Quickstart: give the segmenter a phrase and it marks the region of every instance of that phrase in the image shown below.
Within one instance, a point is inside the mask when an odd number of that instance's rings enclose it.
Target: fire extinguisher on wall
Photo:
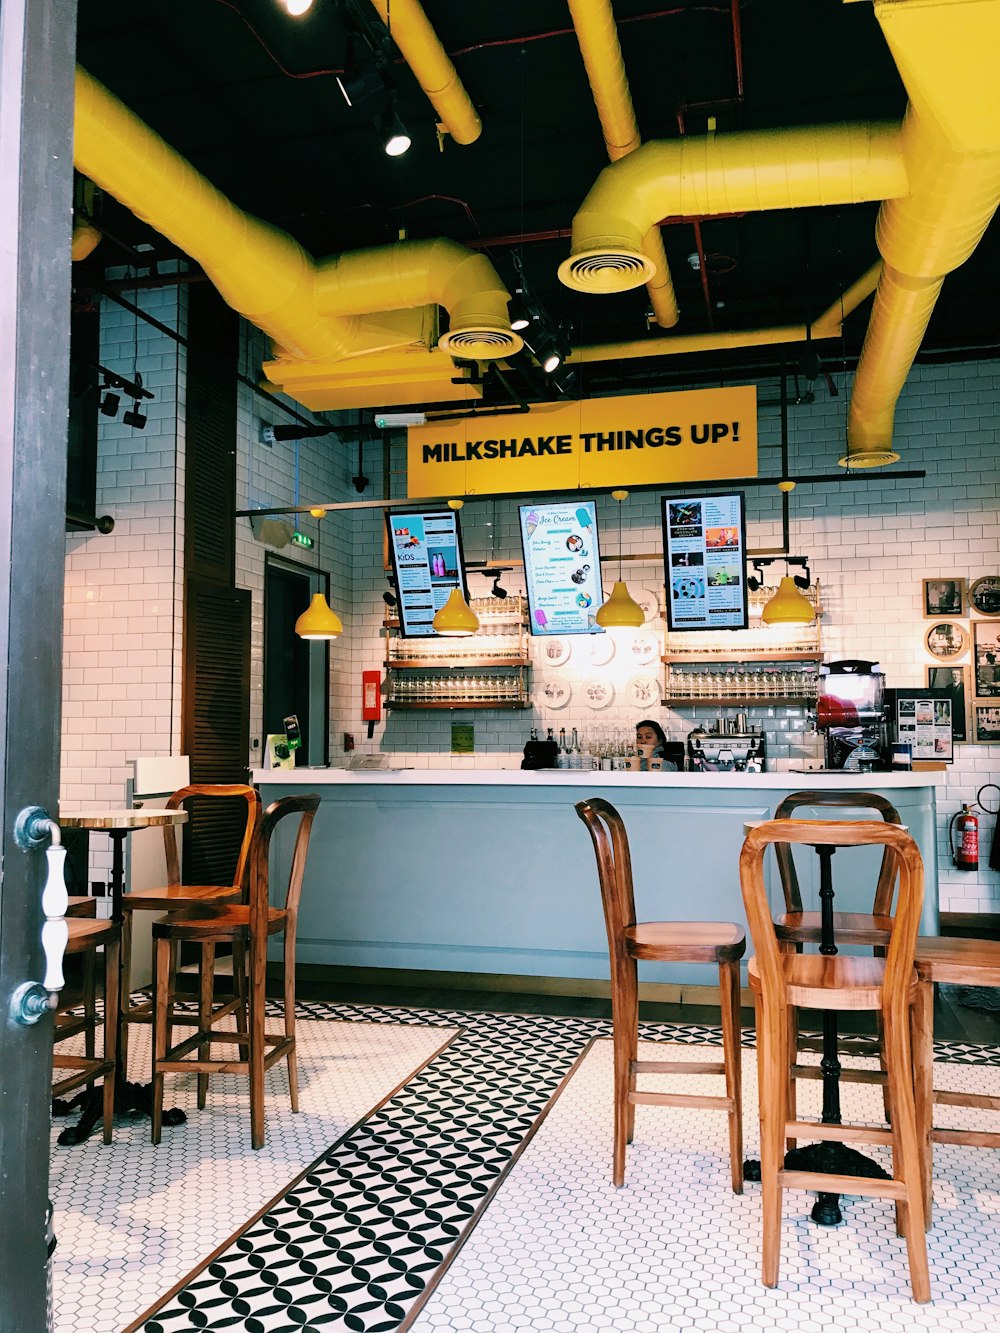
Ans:
[[[977,871],[979,864],[979,822],[970,805],[963,804],[962,811],[953,816],[949,825],[949,842],[951,847],[954,865],[959,869],[967,871]],[[954,836],[956,830],[958,834],[958,841],[956,846]]]

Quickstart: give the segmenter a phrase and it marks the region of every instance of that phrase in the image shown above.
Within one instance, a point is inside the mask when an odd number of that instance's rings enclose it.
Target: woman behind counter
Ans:
[[[663,760],[663,771],[677,771],[678,765],[668,758],[668,741],[659,723],[651,719],[640,720],[636,725],[636,745],[642,747],[653,746],[651,757]]]

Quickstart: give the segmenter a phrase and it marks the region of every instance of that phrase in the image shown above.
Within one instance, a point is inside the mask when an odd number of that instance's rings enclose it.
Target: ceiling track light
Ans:
[[[400,157],[408,151],[412,141],[398,114],[395,94],[388,91],[384,109],[377,118],[377,126],[382,138],[384,152],[391,157]]]
[[[772,557],[751,557],[754,573],[747,576],[747,587],[755,592],[763,586],[763,570],[777,561],[784,561],[787,573],[781,578],[777,589],[762,609],[761,617],[764,624],[811,624],[816,618],[816,608],[803,594],[811,585],[811,576],[806,557],[776,556]],[[788,572],[792,568],[801,569],[801,573],[793,575]]]

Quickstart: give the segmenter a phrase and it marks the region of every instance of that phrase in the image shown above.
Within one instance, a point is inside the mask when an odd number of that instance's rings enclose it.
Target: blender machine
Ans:
[[[829,770],[864,771],[888,769],[885,715],[884,675],[878,663],[859,660],[843,660],[820,666],[816,719],[816,728],[825,735],[825,767]]]

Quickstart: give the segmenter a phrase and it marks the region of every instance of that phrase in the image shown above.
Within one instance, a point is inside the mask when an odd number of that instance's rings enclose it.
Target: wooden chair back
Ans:
[[[263,814],[253,846],[250,869],[250,927],[251,947],[266,946],[269,899],[269,854],[272,835],[280,821],[297,813],[301,815],[294,846],[284,906],[287,917],[287,928],[294,936],[312,824],[321,799],[317,794],[285,797],[272,803]]]
[[[614,806],[599,796],[576,803],[575,811],[588,828],[595,850],[605,923],[612,957],[618,952],[625,953],[624,931],[636,923],[632,870],[628,840],[623,820]]]
[[[250,853],[256,831],[260,821],[261,803],[259,794],[254,787],[243,784],[192,784],[179,789],[170,795],[166,803],[166,809],[179,809],[190,799],[196,797],[219,798],[243,798],[246,803],[246,822],[240,845],[232,882],[233,887],[244,889],[247,881]],[[165,825],[163,829],[168,886],[180,886],[180,868],[176,825]]]
[[[871,821],[822,821],[783,819],[763,822],[746,836],[740,856],[740,878],[745,908],[764,994],[773,1003],[784,1004],[784,983],[781,953],[772,918],[762,865],[767,846],[798,845],[839,847],[875,844],[885,846],[894,879],[898,876],[898,893],[886,955],[882,1001],[902,1006],[907,1002],[913,971],[914,955],[924,892],[924,869],[919,849],[910,835],[892,823]],[[834,860],[834,880],[836,884],[836,864]]]
[[[833,809],[864,809],[878,812],[884,822],[899,825],[902,821],[896,808],[886,799],[874,793],[865,792],[815,791],[799,791],[786,796],[776,808],[774,820],[789,819],[795,809],[805,806],[820,806]],[[787,914],[801,913],[803,909],[799,882],[791,848],[787,843],[775,844],[775,851]],[[883,855],[874,896],[873,915],[891,915],[895,883],[894,862],[888,847]]]

